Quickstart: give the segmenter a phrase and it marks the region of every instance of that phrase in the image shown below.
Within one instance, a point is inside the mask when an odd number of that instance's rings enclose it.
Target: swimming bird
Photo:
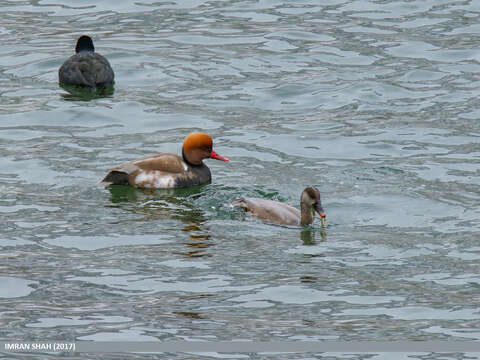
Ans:
[[[233,206],[240,207],[260,219],[271,223],[283,225],[309,225],[313,223],[314,217],[314,211],[317,212],[321,219],[322,227],[326,227],[326,215],[321,204],[320,191],[315,187],[306,187],[301,195],[300,202],[300,210],[287,204],[276,201],[259,198],[239,198],[233,201]]]
[[[94,89],[112,86],[114,83],[114,73],[107,59],[103,56],[95,52],[93,41],[89,36],[83,35],[77,41],[75,49],[76,54],[73,55],[63,63],[59,70],[59,79],[60,85],[74,85],[82,87]]]
[[[109,170],[108,174],[100,183],[106,186],[111,185],[129,185],[142,188],[178,188],[210,183],[211,181],[211,173],[209,168],[203,163],[203,159],[210,158],[228,162],[229,159],[218,154],[213,149],[213,142],[210,136],[201,132],[195,132],[189,134],[184,140],[182,150],[182,157],[172,153],[161,153],[121,164]]]

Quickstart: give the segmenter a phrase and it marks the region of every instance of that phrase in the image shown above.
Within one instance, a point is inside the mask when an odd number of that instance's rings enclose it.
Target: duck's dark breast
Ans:
[[[190,168],[186,172],[177,175],[175,181],[175,187],[179,188],[192,186],[204,184],[207,184],[211,182],[211,174],[210,169],[205,165],[203,164],[199,166],[187,166]]]

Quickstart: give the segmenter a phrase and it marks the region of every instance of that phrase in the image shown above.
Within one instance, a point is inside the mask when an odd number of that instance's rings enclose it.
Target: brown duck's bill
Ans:
[[[323,209],[321,205],[322,204],[316,203],[314,206],[315,211],[317,212],[320,217],[321,221],[321,225],[322,227],[326,227],[326,214]]]
[[[212,150],[210,158],[223,161],[228,162],[229,160],[229,159],[220,155],[214,151]]]

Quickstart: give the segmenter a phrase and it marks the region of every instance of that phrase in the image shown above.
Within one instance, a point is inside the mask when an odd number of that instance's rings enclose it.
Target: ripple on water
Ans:
[[[342,290],[334,291],[322,291],[305,287],[292,285],[281,285],[283,286],[265,288],[252,294],[240,295],[229,300],[240,303],[238,306],[253,307],[275,306],[275,303],[292,304],[304,305],[319,302],[346,302],[352,304],[377,304],[403,300],[403,297],[393,296],[370,296],[346,295],[347,291]]]
[[[27,327],[38,328],[48,328],[66,326],[64,327],[75,326],[82,326],[94,324],[99,323],[122,323],[127,322],[132,320],[131,318],[120,316],[95,316],[91,315],[86,319],[80,316],[73,316],[61,318],[40,318],[34,323],[26,324]]]
[[[23,297],[27,296],[33,292],[36,287],[39,283],[36,281],[13,277],[1,276],[0,279],[0,298],[14,298]]]
[[[163,234],[153,235],[123,235],[117,234],[113,236],[104,236],[96,235],[91,237],[83,236],[62,236],[45,240],[46,243],[57,246],[67,248],[73,248],[83,250],[95,250],[120,246],[130,246],[150,244],[167,244],[174,241],[171,236]]]
[[[101,276],[97,270],[87,271],[93,274],[90,276],[80,276],[68,278],[71,281],[80,281],[97,285],[103,285],[112,288],[112,290],[125,295],[142,293],[143,294],[153,294],[161,292],[176,292],[199,293],[215,293],[227,291],[246,291],[254,289],[262,285],[246,286],[238,286],[232,285],[232,280],[230,276],[211,274],[204,276],[192,277],[190,281],[183,281],[172,275],[150,277],[148,278],[141,274],[109,274],[108,269],[106,274],[103,274],[103,269],[101,269]]]
[[[412,306],[408,306],[400,308],[373,307],[369,309],[349,309],[341,311],[341,315],[360,316],[376,316],[385,315],[398,320],[476,320],[480,319],[480,313],[475,309],[462,309],[458,310],[446,309],[441,309],[432,307]]]
[[[148,335],[145,333],[154,329],[145,329],[133,327],[129,329],[122,329],[118,331],[112,332],[98,332],[94,334],[90,335],[82,336],[78,337],[78,340],[87,341],[136,341],[149,341],[147,342],[155,341],[160,341],[157,337]]]

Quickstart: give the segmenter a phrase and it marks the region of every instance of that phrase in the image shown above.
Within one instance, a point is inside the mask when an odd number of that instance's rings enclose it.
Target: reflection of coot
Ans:
[[[88,36],[84,35],[78,39],[75,49],[76,54],[73,55],[63,63],[59,70],[59,81],[61,85],[73,85],[93,89],[108,87],[113,86],[114,82],[114,73],[107,59],[101,55],[93,51],[95,51],[92,39]]]

